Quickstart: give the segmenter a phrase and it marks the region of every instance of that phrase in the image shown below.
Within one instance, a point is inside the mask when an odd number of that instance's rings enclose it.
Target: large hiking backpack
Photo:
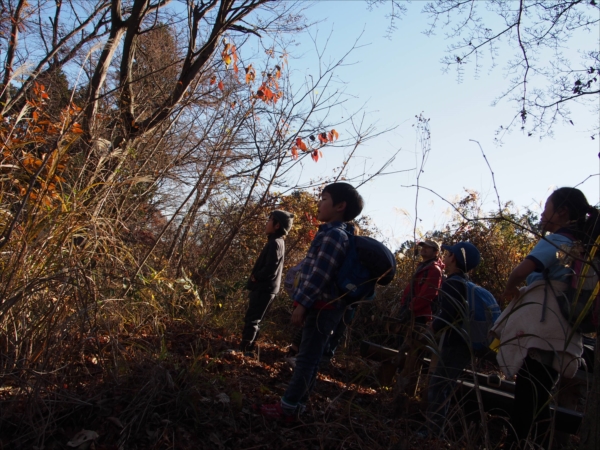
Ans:
[[[489,335],[490,329],[501,314],[501,310],[495,298],[490,292],[470,281],[466,281],[468,309],[463,320],[463,328],[468,334],[472,349],[475,351],[487,349],[492,341]]]
[[[596,250],[600,242],[600,235],[593,246],[588,259],[584,256],[583,258],[572,258],[569,266],[571,273],[569,279],[567,291],[560,294],[557,298],[561,313],[575,331],[582,333],[591,333],[595,332],[598,319],[598,311],[600,292],[599,277],[595,269],[600,263],[599,259],[595,259]],[[544,276],[549,283],[548,272],[544,270]],[[572,236],[565,233],[560,233],[565,236],[573,240]]]
[[[374,298],[375,284],[386,285],[393,281],[396,271],[396,259],[390,250],[380,242],[372,238],[364,236],[356,236],[347,232],[349,243],[346,256],[337,274],[336,283],[340,295],[348,305],[360,300]]]

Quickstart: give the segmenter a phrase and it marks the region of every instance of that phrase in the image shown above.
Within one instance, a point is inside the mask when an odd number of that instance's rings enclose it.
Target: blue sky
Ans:
[[[516,128],[511,134],[505,135],[502,147],[493,142],[499,125],[507,125],[515,114],[515,105],[505,101],[496,106],[490,106],[506,85],[502,59],[511,56],[506,52],[500,54],[500,65],[491,71],[488,62],[478,76],[467,68],[462,83],[458,83],[455,72],[443,74],[441,60],[447,45],[442,32],[432,38],[422,34],[428,21],[419,11],[424,2],[413,2],[408,13],[389,40],[384,35],[388,24],[384,8],[369,12],[363,1],[322,1],[313,5],[306,13],[309,18],[322,20],[310,32],[320,47],[329,39],[324,59],[333,60],[343,54],[361,34],[360,46],[346,60],[355,63],[337,71],[339,78],[347,84],[346,91],[354,97],[347,103],[349,111],[364,106],[368,118],[380,130],[397,126],[395,130],[369,142],[361,148],[349,173],[356,174],[382,163],[399,148],[400,153],[388,171],[398,171],[415,167],[416,152],[420,150],[415,134],[415,115],[421,114],[430,119],[431,149],[420,183],[449,200],[456,200],[469,188],[481,194],[486,209],[492,210],[497,203],[490,172],[475,140],[480,143],[495,173],[497,187],[502,201],[512,201],[519,207],[537,208],[555,187],[576,185],[599,171],[600,139],[592,140],[592,126],[600,120],[584,108],[573,108],[573,119],[577,126],[559,124],[554,129],[554,138],[527,137]],[[385,236],[397,244],[412,236],[415,204],[415,189],[410,187],[416,180],[416,171],[381,177],[370,182],[361,189],[367,205],[364,213],[372,217]],[[419,195],[419,233],[443,226],[450,218],[448,205],[430,192],[421,191]],[[290,60],[290,68],[301,77],[315,72],[316,62],[311,37],[298,38],[290,53],[301,57]],[[304,162],[306,177],[329,176],[344,158],[341,150],[329,149],[318,163]],[[592,204],[600,201],[600,177],[595,176],[580,186]],[[568,51],[575,55],[578,47],[576,38]],[[340,107],[334,114],[347,115]],[[341,135],[350,131],[339,129]]]

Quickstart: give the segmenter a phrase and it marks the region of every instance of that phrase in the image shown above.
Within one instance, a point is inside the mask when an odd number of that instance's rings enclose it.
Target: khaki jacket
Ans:
[[[507,377],[511,377],[518,372],[530,350],[536,349],[554,352],[553,368],[566,378],[573,378],[579,368],[583,351],[582,337],[579,333],[574,332],[560,311],[555,293],[565,291],[567,287],[565,283],[553,281],[546,287],[546,282],[541,280],[521,289],[521,295],[511,302],[498,319],[492,328],[491,333],[501,342],[497,358],[498,363]],[[546,295],[546,306],[544,320],[541,322],[544,300]]]

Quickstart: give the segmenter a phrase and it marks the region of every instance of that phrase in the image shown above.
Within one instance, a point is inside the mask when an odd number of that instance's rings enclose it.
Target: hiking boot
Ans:
[[[283,409],[280,403],[274,404],[268,404],[260,406],[259,412],[262,416],[268,419],[275,420],[290,424],[298,421],[296,414],[287,414]]]

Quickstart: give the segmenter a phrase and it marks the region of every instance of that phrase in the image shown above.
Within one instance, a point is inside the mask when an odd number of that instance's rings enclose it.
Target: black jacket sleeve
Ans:
[[[256,281],[260,282],[263,281],[267,281],[275,279],[280,262],[283,258],[283,250],[281,245],[279,245],[282,241],[278,239],[269,240],[265,248],[264,261],[261,267],[257,268],[252,273]]]
[[[285,252],[285,243],[283,237],[274,237],[269,239],[259,256],[250,275],[247,285],[248,289],[254,291],[269,291],[270,293],[277,294],[280,288]],[[251,281],[253,277],[255,281]]]

